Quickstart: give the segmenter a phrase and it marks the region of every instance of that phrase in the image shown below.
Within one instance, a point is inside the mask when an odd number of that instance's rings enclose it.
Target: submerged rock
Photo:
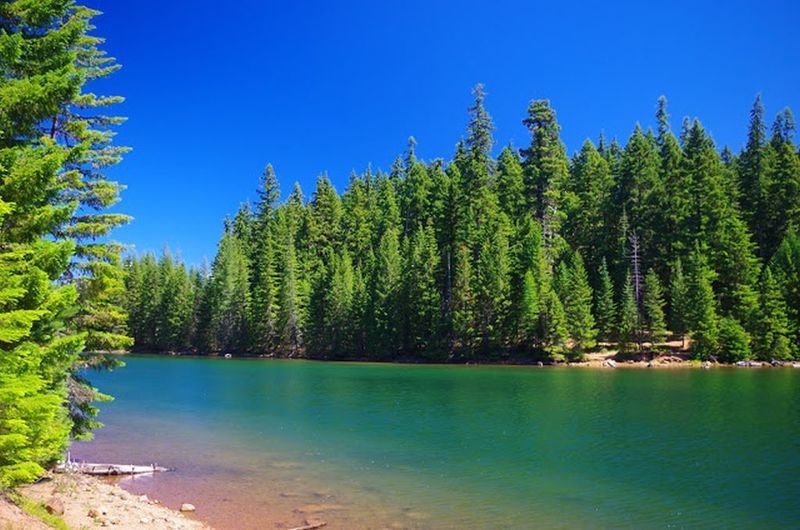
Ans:
[[[183,503],[180,508],[181,513],[182,512],[192,512],[196,510],[195,506],[189,503]]]
[[[298,512],[308,514],[315,514],[322,513],[330,511],[346,509],[343,505],[333,504],[310,504],[302,507],[297,510]]]

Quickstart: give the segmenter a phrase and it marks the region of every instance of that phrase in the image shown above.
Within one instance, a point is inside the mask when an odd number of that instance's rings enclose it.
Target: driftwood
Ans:
[[[135,475],[169,471],[168,468],[158,466],[154,464],[149,466],[137,465],[125,465],[101,463],[95,463],[75,462],[70,461],[58,465],[55,469],[56,472],[65,473],[65,472],[86,474],[91,475],[102,475],[106,476],[123,475]]]
[[[327,522],[322,521],[313,522],[302,526],[289,529],[290,530],[315,530],[323,527],[327,525]]]

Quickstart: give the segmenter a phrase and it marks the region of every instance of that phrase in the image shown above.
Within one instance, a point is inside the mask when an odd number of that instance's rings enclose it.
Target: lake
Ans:
[[[328,528],[798,528],[800,520],[800,369],[616,369],[407,365],[129,356],[124,369],[91,375],[94,384],[117,399],[102,405],[101,419],[106,425],[92,442],[73,444],[72,455],[86,460],[173,466],[176,471],[121,481],[124,488],[152,496],[175,508],[185,501],[197,505],[197,516],[219,529],[291,528],[311,517],[328,521]]]

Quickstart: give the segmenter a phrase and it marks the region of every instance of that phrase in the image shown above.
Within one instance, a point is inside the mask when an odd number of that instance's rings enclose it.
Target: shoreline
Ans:
[[[662,351],[654,355],[647,353],[634,354],[617,358],[619,352],[611,351],[592,352],[585,354],[584,359],[579,361],[541,359],[525,357],[502,359],[483,358],[465,359],[445,359],[427,360],[418,358],[386,360],[363,358],[327,358],[296,356],[281,356],[270,354],[236,354],[185,352],[156,352],[136,351],[111,353],[123,357],[130,355],[152,357],[182,357],[200,359],[274,361],[300,361],[326,363],[340,363],[415,366],[444,366],[529,367],[566,367],[603,369],[624,368],[672,369],[677,368],[698,369],[721,368],[800,368],[800,360],[774,361],[747,360],[730,363],[715,361],[704,361],[693,359],[687,350]]]
[[[214,530],[207,523],[164,505],[146,495],[134,495],[117,483],[86,475],[66,473],[48,473],[39,482],[19,488],[18,492],[27,499],[39,504],[40,509],[60,520],[70,529],[108,527],[126,530],[145,529],[193,530]],[[3,529],[42,529],[51,528],[46,522],[28,513],[10,499],[0,498],[0,524]]]

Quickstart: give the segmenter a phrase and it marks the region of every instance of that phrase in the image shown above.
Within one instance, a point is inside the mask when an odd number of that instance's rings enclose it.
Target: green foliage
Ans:
[[[595,292],[595,314],[597,317],[598,330],[599,338],[604,341],[610,341],[614,337],[617,326],[617,310],[614,298],[614,286],[610,275],[608,269],[605,258],[603,258],[598,272],[598,279],[599,287]]]
[[[658,229],[656,216],[660,214],[659,202],[663,194],[663,186],[659,171],[660,162],[657,147],[651,139],[637,126],[627,143],[620,162],[617,201],[627,215],[628,228],[638,235],[642,253],[655,256],[655,235]]]
[[[545,288],[543,298],[543,308],[541,318],[543,323],[542,340],[542,345],[544,349],[552,358],[557,360],[562,358],[567,349],[568,332],[567,325],[567,318],[562,304],[556,292],[551,288]]]
[[[689,313],[688,298],[688,287],[681,260],[678,257],[672,265],[671,269],[670,296],[671,303],[670,314],[670,321],[673,332],[683,338],[688,332],[688,317]]]
[[[719,323],[719,360],[723,362],[733,363],[750,358],[751,354],[750,345],[750,337],[740,323],[734,319],[729,317],[722,317]]]
[[[278,311],[277,316],[278,350],[292,356],[297,355],[303,347],[303,308],[298,277],[298,268],[293,238],[289,233],[285,236],[284,247],[282,254],[283,259],[280,271],[280,282],[278,292]]]
[[[567,277],[564,301],[568,332],[572,341],[576,356],[578,359],[585,350],[593,348],[596,344],[597,330],[595,326],[595,320],[592,314],[592,290],[589,284],[588,276],[580,253],[576,252],[572,255]]]
[[[758,304],[759,308],[753,328],[753,351],[756,357],[761,360],[786,360],[792,358],[796,353],[796,346],[791,343],[789,337],[789,324],[786,312],[786,306],[770,268],[766,266],[762,273],[759,288]]]
[[[645,327],[651,342],[654,344],[661,342],[666,338],[667,333],[664,308],[663,290],[659,279],[654,270],[650,269],[647,273],[645,278],[644,287],[643,304]]]
[[[619,312],[617,333],[619,340],[619,347],[621,351],[628,351],[635,345],[639,347],[641,339],[640,326],[640,313],[636,302],[633,282],[630,273],[628,273],[624,282]]]
[[[69,530],[69,528],[63,519],[57,515],[49,512],[44,504],[35,501],[17,492],[11,492],[7,494],[9,499],[27,513],[43,522],[47,525],[57,530]]]
[[[563,251],[563,241],[561,237],[561,228],[564,218],[564,210],[562,205],[569,175],[569,163],[564,146],[560,138],[560,127],[556,119],[556,114],[548,100],[535,100],[530,103],[527,117],[523,122],[531,133],[531,145],[522,152],[525,171],[525,186],[528,207],[534,211],[538,220],[542,223],[543,241],[546,252],[556,255]]]
[[[571,245],[579,250],[587,261],[587,270],[597,271],[604,256],[607,238],[606,229],[612,221],[613,199],[615,183],[609,164],[588,139],[572,160],[570,178],[567,183],[564,198],[565,219],[564,224],[564,236]]]
[[[717,354],[719,345],[719,320],[717,312],[717,305],[712,286],[714,275],[708,264],[704,251],[698,244],[690,257],[688,274],[686,284],[686,318],[687,328],[692,340],[692,353],[696,358],[705,360],[711,356]]]
[[[524,173],[519,156],[509,145],[502,150],[498,159],[496,185],[500,209],[513,219],[517,219],[522,218],[525,207]]]
[[[88,366],[107,367],[116,363],[100,357],[79,356],[80,352],[120,350],[132,344],[126,332],[127,313],[119,306],[125,291],[119,256],[122,246],[105,238],[113,228],[128,221],[128,216],[104,211],[116,202],[122,186],[107,179],[103,171],[120,161],[127,148],[112,145],[113,129],[123,118],[105,115],[103,109],[122,100],[85,92],[86,83],[111,74],[119,67],[97,47],[103,40],[88,35],[95,12],[68,2],[35,2],[20,0],[0,4],[0,183],[0,486],[7,487],[33,480],[60,457],[71,436],[86,438],[98,422],[92,401],[103,398],[79,372]]]
[[[789,320],[789,329],[792,342],[796,345],[800,344],[800,303],[796,303],[800,298],[800,238],[794,228],[790,228],[780,245],[770,264],[770,268],[774,273],[775,279],[781,290],[782,298],[786,303],[787,316]]]
[[[249,277],[248,261],[241,241],[229,226],[226,230],[219,245],[218,253],[213,264],[207,294],[211,307],[210,322],[211,338],[210,347],[217,351],[245,351],[249,340],[248,331],[248,314],[250,306]]]
[[[404,313],[405,327],[405,351],[430,354],[434,352],[439,334],[439,320],[441,301],[434,274],[439,261],[435,238],[431,225],[424,227],[418,226],[407,245],[402,277],[403,291],[404,289],[403,306],[408,309]]]

